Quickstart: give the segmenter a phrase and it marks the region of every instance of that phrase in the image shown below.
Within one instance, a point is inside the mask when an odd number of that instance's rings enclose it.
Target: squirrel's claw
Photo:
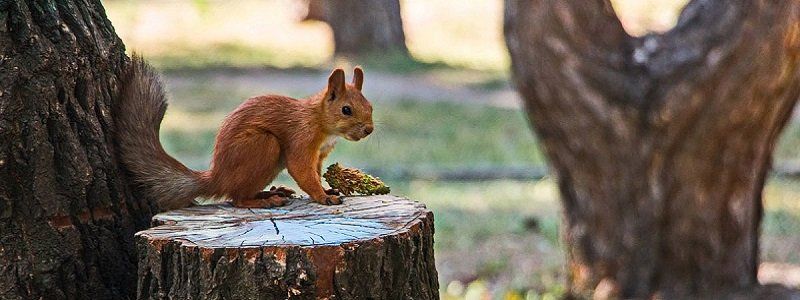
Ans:
[[[277,186],[272,186],[269,191],[269,193],[280,195],[284,197],[291,197],[296,193],[294,190],[284,186],[276,187]]]
[[[328,195],[321,201],[316,201],[319,203],[325,205],[337,205],[342,203],[342,199],[340,196],[334,195]]]
[[[295,193],[295,191],[289,188],[283,186],[279,187],[272,186],[269,191],[262,191],[256,194],[254,198],[259,199],[267,199],[273,196],[278,196],[286,198],[292,197]]]

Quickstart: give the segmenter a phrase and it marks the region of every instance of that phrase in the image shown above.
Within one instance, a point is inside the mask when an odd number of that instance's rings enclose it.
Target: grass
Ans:
[[[285,55],[285,51],[264,47],[256,47],[242,43],[230,42],[217,42],[201,47],[188,47],[182,44],[168,45],[170,52],[145,55],[150,63],[166,71],[217,68],[268,68],[291,69],[317,68],[326,62],[326,58],[317,56],[312,53],[300,52],[293,55]]]
[[[457,70],[461,67],[451,65],[444,61],[426,61],[418,59],[403,53],[376,53],[374,54],[368,54],[351,61],[346,58],[341,58],[346,64],[357,64],[369,69],[385,71],[389,71],[393,73],[399,73],[403,74],[412,73],[426,72],[434,70]]]
[[[790,122],[784,130],[774,153],[776,160],[781,163],[800,163],[800,122],[794,121],[796,122]]]
[[[800,248],[800,203],[800,180],[772,179],[766,187],[764,192],[765,214],[762,224],[762,259],[766,261],[786,262],[800,265],[800,253],[796,250]]]

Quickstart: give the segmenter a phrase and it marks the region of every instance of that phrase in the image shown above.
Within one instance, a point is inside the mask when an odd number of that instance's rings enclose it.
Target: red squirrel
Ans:
[[[226,117],[217,135],[210,169],[205,171],[191,170],[165,152],[159,140],[159,128],[168,104],[158,75],[141,57],[133,56],[127,72],[122,76],[121,97],[114,110],[117,137],[121,160],[133,176],[133,181],[158,203],[162,209],[173,209],[189,206],[196,197],[227,198],[237,207],[269,207],[282,205],[294,191],[281,187],[262,191],[285,168],[301,189],[316,202],[323,204],[340,204],[341,200],[336,190],[325,190],[321,184],[322,162],[333,148],[337,136],[356,142],[373,132],[372,105],[362,94],[363,70],[355,68],[352,84],[346,84],[343,69],[335,69],[329,77],[327,87],[317,94],[304,99],[296,99],[275,95],[264,95],[248,99]]]

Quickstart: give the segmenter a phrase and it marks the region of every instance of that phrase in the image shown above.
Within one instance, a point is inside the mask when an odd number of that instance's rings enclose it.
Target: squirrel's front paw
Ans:
[[[327,195],[318,199],[314,199],[315,201],[316,202],[325,205],[337,205],[342,203],[342,200],[340,196],[334,195]]]
[[[338,189],[331,188],[324,191],[328,195],[334,195],[338,196],[341,195],[341,194]]]

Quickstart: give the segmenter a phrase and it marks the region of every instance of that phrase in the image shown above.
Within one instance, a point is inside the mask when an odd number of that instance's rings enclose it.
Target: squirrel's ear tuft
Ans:
[[[353,84],[359,91],[362,90],[364,76],[363,71],[360,67],[356,66],[354,70],[353,80]]]
[[[329,77],[328,81],[327,94],[329,100],[335,100],[338,95],[343,95],[345,90],[345,75],[343,69],[338,68],[333,71]]]

